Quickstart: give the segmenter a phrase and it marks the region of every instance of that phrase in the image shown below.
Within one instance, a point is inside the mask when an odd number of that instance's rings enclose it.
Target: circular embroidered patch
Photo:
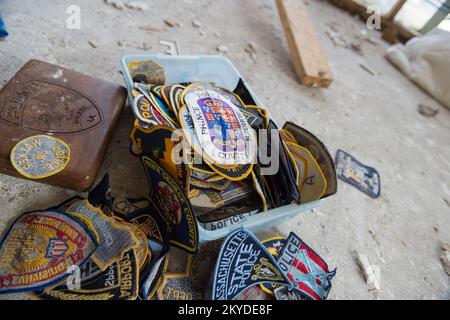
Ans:
[[[80,267],[85,263],[97,246],[97,240],[85,225],[78,219],[65,213],[53,211],[26,213],[17,219],[0,242],[0,294],[7,293],[32,291],[47,287],[59,282],[67,276],[67,270],[74,266]]]
[[[70,159],[70,147],[63,141],[59,139],[45,135],[35,135],[24,139],[15,145],[12,150],[10,155],[10,159],[13,166],[20,174],[30,179],[42,179],[56,174],[65,169]]]

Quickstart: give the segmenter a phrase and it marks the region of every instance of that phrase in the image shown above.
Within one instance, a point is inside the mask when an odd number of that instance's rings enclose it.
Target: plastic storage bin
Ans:
[[[167,83],[182,83],[199,81],[206,82],[213,82],[223,87],[234,90],[241,79],[258,105],[262,105],[260,101],[236,69],[229,60],[221,56],[178,56],[156,55],[127,55],[121,59],[121,66],[128,91],[133,88],[133,82],[127,68],[128,63],[135,61],[139,61],[152,60],[160,64],[165,68],[166,80]],[[239,228],[244,227],[253,232],[261,231],[275,226],[287,221],[302,212],[305,212],[321,205],[325,200],[320,200],[302,205],[295,204],[277,208],[248,217],[239,223],[225,228],[212,231],[204,229],[199,223],[199,239],[201,243],[208,242],[223,238]],[[129,95],[130,104],[133,98]]]

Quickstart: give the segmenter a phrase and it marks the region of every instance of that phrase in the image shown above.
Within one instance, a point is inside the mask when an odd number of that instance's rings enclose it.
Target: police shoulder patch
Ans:
[[[256,154],[257,143],[255,133],[240,110],[230,101],[225,97],[215,91],[206,89],[201,86],[195,84],[186,88],[183,95],[186,105],[191,115],[197,137],[202,147],[203,153],[216,164],[220,166],[234,166],[238,164],[248,164],[252,163]]]
[[[60,139],[44,135],[35,135],[24,139],[16,144],[13,148],[10,155],[10,160],[13,167],[22,175],[30,179],[41,179],[55,175],[65,169],[70,159],[70,146]]]
[[[314,300],[325,300],[331,289],[331,280],[335,275],[336,271],[330,271],[328,266],[324,260],[307,245],[295,234],[291,232],[286,242],[277,259],[280,269],[283,273],[290,281],[292,287],[305,297]]]
[[[343,181],[348,183],[369,196],[373,198],[379,198],[381,191],[381,185],[380,176],[378,172],[375,168],[367,166],[363,164],[347,153],[341,150],[338,150],[336,156],[336,165],[338,177]]]
[[[86,223],[96,232],[99,238],[99,246],[95,251],[91,258],[102,270],[105,270],[113,263],[121,260],[123,254],[131,249],[135,249],[139,245],[139,241],[136,237],[131,226],[115,221],[113,217],[110,217],[104,214],[101,210],[90,205],[88,201],[84,200],[74,204],[68,209],[68,213],[72,214]]]
[[[272,256],[260,242],[249,231],[243,230],[238,230],[229,236],[225,241],[220,252],[214,273],[212,297],[213,300],[232,300],[248,288],[261,283],[267,282],[285,285],[289,283],[287,278],[280,271],[276,262]]]
[[[139,269],[137,256],[134,250],[130,250],[124,254],[121,260],[116,262],[109,266],[107,270],[103,271],[91,260],[86,263],[81,269],[72,269],[72,274],[63,285],[60,285],[53,289],[49,288],[36,292],[37,296],[42,299],[51,300],[134,300],[138,297],[139,281]]]
[[[56,284],[67,276],[66,271],[72,266],[81,266],[85,263],[97,246],[97,240],[84,223],[78,219],[62,212],[52,211],[26,213],[19,217],[8,230],[0,243],[0,293],[26,292],[36,290]]]
[[[197,253],[198,239],[198,227],[197,222],[188,199],[184,192],[171,175],[154,161],[148,157],[142,157],[142,161],[148,177],[151,192],[150,196],[169,224],[171,231],[171,244],[190,253]]]

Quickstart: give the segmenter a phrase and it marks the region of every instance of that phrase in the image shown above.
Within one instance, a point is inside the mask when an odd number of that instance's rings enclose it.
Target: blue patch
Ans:
[[[374,168],[366,166],[357,160],[352,156],[341,150],[338,150],[336,156],[336,171],[339,179],[348,183],[355,187],[359,190],[373,198],[377,198],[380,196],[381,188],[380,176],[377,170]]]
[[[226,239],[221,249],[216,266],[213,281],[212,300],[233,300],[248,288],[252,286],[266,282],[283,285],[290,285],[287,279],[279,269],[277,263],[273,257],[261,243],[248,231],[243,229],[235,232]]]

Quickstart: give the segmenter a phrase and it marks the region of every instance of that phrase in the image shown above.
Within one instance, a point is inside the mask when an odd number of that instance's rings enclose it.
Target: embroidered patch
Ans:
[[[280,269],[289,280],[294,289],[309,299],[316,300],[325,300],[331,289],[331,279],[336,275],[336,270],[330,272],[328,266],[325,261],[308,246],[295,234],[291,233],[277,259]]]
[[[53,289],[47,288],[36,293],[39,298],[49,300],[134,300],[138,297],[139,282],[138,284],[139,275],[139,271],[136,255],[133,249],[124,254],[121,260],[110,265],[104,272],[91,260],[86,263],[79,271],[74,271],[74,280],[78,276],[80,277],[79,282],[69,282],[70,278],[64,284]],[[79,288],[69,288],[69,286],[77,286],[78,284]]]
[[[72,266],[82,266],[97,247],[97,239],[81,221],[65,213],[53,211],[26,213],[18,218],[9,229],[0,243],[0,294],[31,291],[50,286],[60,281],[66,277],[66,271]]]
[[[257,210],[250,212],[244,213],[240,213],[236,214],[237,210],[239,210],[239,208],[234,207],[230,210],[232,215],[222,220],[209,222],[200,222],[200,223],[205,230],[214,231],[235,226],[236,227],[242,224],[247,218],[251,216],[259,214],[258,210]]]
[[[321,169],[309,151],[305,148],[287,141],[286,145],[290,153],[293,155],[294,159],[302,159],[305,164],[306,168],[306,178],[304,181],[303,185],[300,186],[301,198],[300,204],[304,204],[320,199],[324,194],[327,188],[327,182],[325,177]]]
[[[85,200],[74,204],[68,209],[68,213],[74,215],[83,221],[97,233],[99,238],[99,246],[95,251],[91,258],[102,270],[106,270],[111,264],[117,261],[120,261],[124,253],[137,247],[139,242],[134,233],[132,228],[126,224],[115,221],[114,218],[107,216],[99,209],[92,206]]]
[[[338,178],[350,184],[371,197],[376,199],[380,196],[381,190],[381,183],[380,176],[377,170],[374,168],[366,166],[358,161],[350,155],[339,149],[336,155],[336,167]]]
[[[164,67],[153,61],[149,60],[145,61],[132,62],[127,65],[130,75],[134,82],[146,84],[163,85],[165,82],[165,78]]]
[[[149,275],[144,278],[146,280],[142,284],[142,292],[144,300],[150,300],[156,293],[157,288],[161,285],[162,279],[162,275],[168,263],[168,259],[166,255],[165,255],[160,258],[153,264],[151,268],[149,268],[150,271]]]
[[[150,197],[168,222],[171,230],[171,244],[190,253],[197,253],[198,239],[198,226],[189,201],[183,191],[170,174],[151,159],[147,157],[142,157],[142,161],[148,177],[151,192]]]
[[[149,207],[151,203],[149,199],[145,198],[114,198],[113,201],[113,210],[115,215],[122,218],[139,209],[141,209]]]
[[[140,94],[135,96],[132,105],[132,109],[137,119],[141,120],[140,121],[150,125],[166,124],[165,119],[158,113],[153,113],[152,106],[148,99],[143,95]]]
[[[201,145],[206,158],[212,160],[211,162],[219,166],[235,166],[239,164],[252,164],[256,154],[257,145],[255,132],[250,126],[238,107],[237,107],[225,97],[211,90],[207,90],[197,85],[192,85],[187,87],[183,95],[185,102],[193,121],[196,135]]]
[[[244,291],[250,287],[265,282],[269,282],[279,284],[288,284],[287,280],[280,271],[276,262],[272,256],[258,240],[250,233],[244,230],[238,230],[229,236],[225,241],[220,251],[214,274],[213,283],[212,300],[232,300]]]
[[[275,259],[276,260],[278,256],[286,242],[286,237],[282,237],[281,236],[277,237],[273,237],[262,241],[262,243]],[[261,288],[267,293],[273,296],[275,296],[274,290],[282,286],[279,285],[270,283],[263,283],[259,285],[261,286]]]
[[[141,150],[142,154],[151,158],[156,161],[169,172],[172,177],[176,178],[177,183],[187,192],[190,175],[190,170],[183,160],[183,155],[184,149],[183,138],[175,129],[164,126],[154,126],[149,130],[145,130],[141,128],[135,127],[131,135],[133,141]]]
[[[157,291],[157,298],[160,300],[203,300],[203,296],[202,289],[195,282],[191,277],[192,265],[192,256],[188,255],[187,258],[187,263],[185,273],[181,274],[177,274],[169,273],[165,272],[162,277],[162,282]]]
[[[45,135],[35,135],[24,139],[15,145],[12,150],[10,156],[10,160],[13,167],[22,175],[30,179],[40,179],[52,176],[64,170],[70,160],[70,147],[63,141],[59,139]]]
[[[244,200],[251,199],[258,199],[258,197],[252,186],[245,181],[240,181],[238,182],[232,182],[229,187],[222,191],[200,191],[198,195],[190,198],[190,202],[197,216],[203,215],[221,207],[227,207],[232,206],[239,202],[242,207]]]
[[[134,87],[137,92],[141,94],[145,97],[146,101],[150,106],[150,112],[154,120],[158,122],[158,124],[165,125],[172,127],[176,127],[176,123],[175,118],[172,112],[168,108],[154,92],[150,91],[149,87],[143,84],[135,83]],[[149,108],[144,106],[142,111],[145,111]],[[136,97],[140,96],[137,93]]]
[[[174,85],[170,92],[169,103],[172,107],[172,109],[174,109],[176,115],[178,114],[180,110],[184,103],[182,99],[182,95],[185,89],[185,87],[180,85]]]
[[[295,141],[290,141],[306,148],[312,155],[317,162],[322,171],[325,176],[327,183],[327,187],[323,197],[331,196],[337,192],[337,181],[335,164],[328,150],[322,142],[314,135],[310,132],[288,121],[283,128],[290,136]]]

